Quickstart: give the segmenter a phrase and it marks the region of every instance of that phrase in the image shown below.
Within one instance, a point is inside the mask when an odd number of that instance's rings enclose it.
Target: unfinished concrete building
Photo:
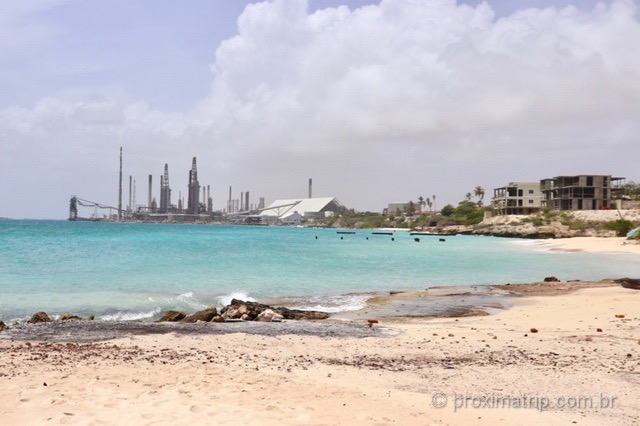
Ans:
[[[512,182],[505,186],[494,189],[494,196],[492,199],[492,203],[495,213],[499,215],[511,214],[520,215],[536,214],[541,208],[543,195],[542,194],[539,182]]]
[[[542,206],[555,210],[593,210],[608,209],[615,207],[612,202],[614,198],[613,193],[622,188],[625,178],[621,177],[613,177],[610,175],[578,175],[574,176],[559,176],[548,179],[544,179],[540,181],[540,188],[543,195]]]

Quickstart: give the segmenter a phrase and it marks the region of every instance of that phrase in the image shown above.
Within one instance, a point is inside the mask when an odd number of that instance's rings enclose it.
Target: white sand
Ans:
[[[640,363],[640,292],[616,287],[581,290],[567,295],[520,298],[512,309],[491,316],[427,320],[406,320],[378,326],[398,334],[394,337],[357,339],[307,337],[291,335],[273,337],[239,334],[201,337],[197,336],[149,335],[81,347],[70,345],[39,346],[35,342],[29,349],[20,342],[0,342],[0,417],[3,425],[46,424],[243,424],[492,424],[588,424],[637,424],[640,420]],[[504,406],[523,396],[531,403],[574,401],[589,395],[592,406],[577,408],[519,408]],[[435,408],[433,402],[447,404],[442,408]],[[601,402],[607,402],[610,407],[600,408]],[[470,397],[466,402],[456,394]],[[467,405],[454,410],[454,404]]]
[[[599,252],[620,253],[629,253],[640,254],[640,245],[637,240],[628,240],[624,237],[605,238],[593,237],[577,237],[573,238],[551,239],[538,241],[537,244],[552,250],[571,251]]]

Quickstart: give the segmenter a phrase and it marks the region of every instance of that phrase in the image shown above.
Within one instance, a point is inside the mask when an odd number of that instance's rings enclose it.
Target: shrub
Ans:
[[[622,237],[626,236],[627,233],[634,227],[632,222],[624,219],[620,219],[613,222],[610,222],[605,225],[605,228],[611,230],[615,231],[617,236]]]

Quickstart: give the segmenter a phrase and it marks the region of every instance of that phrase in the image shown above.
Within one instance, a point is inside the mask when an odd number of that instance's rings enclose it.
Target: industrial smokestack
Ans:
[[[147,204],[149,212],[151,211],[152,203],[152,176],[153,175],[149,174],[148,193],[148,204]]]
[[[119,174],[119,186],[118,207],[118,221],[120,221],[122,217],[122,147],[120,147]]]
[[[308,189],[308,198],[312,198],[312,178],[309,178]]]
[[[133,211],[132,200],[132,177],[130,174],[129,179],[129,211]]]
[[[249,202],[249,191],[245,192],[245,211],[250,211]]]

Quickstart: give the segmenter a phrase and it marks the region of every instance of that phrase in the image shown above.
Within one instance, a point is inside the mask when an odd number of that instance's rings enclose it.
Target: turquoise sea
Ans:
[[[543,251],[532,241],[490,237],[448,236],[442,243],[437,236],[412,236],[399,230],[392,235],[374,235],[371,230],[359,230],[352,234],[339,234],[339,230],[289,227],[269,227],[15,220],[0,220],[0,319],[6,322],[27,318],[40,309],[54,316],[65,311],[84,316],[91,314],[103,320],[157,318],[161,312],[172,309],[190,312],[209,306],[222,306],[233,297],[257,300],[280,298],[293,307],[340,311],[361,308],[371,292],[407,289],[421,289],[433,286],[531,282],[553,275],[563,280],[574,279],[586,280],[638,275],[638,256],[618,254],[563,253]]]

